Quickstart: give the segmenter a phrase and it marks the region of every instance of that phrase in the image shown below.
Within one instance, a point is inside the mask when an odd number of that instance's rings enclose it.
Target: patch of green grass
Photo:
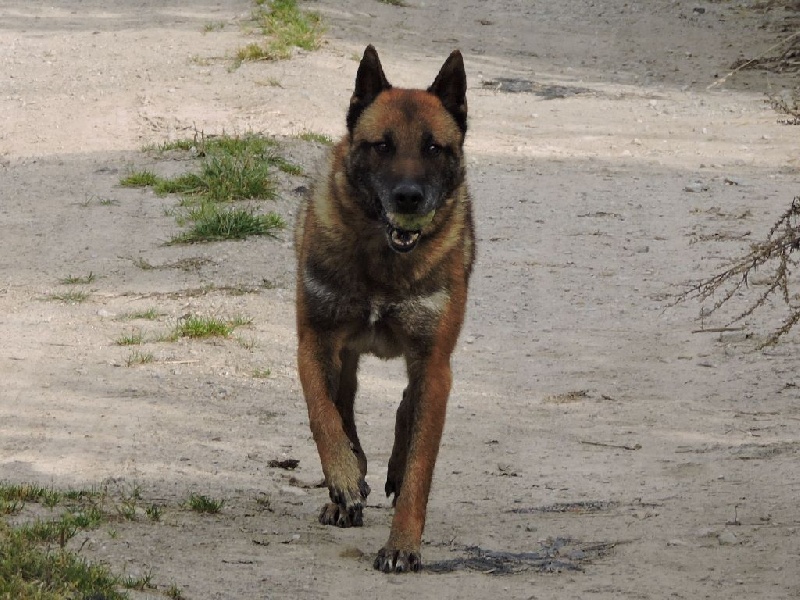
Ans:
[[[329,135],[325,134],[318,133],[310,131],[304,131],[297,135],[298,139],[311,142],[319,143],[325,145],[333,145],[334,141]]]
[[[42,549],[21,530],[10,528],[7,524],[0,522],[0,598],[18,600],[53,600],[82,599],[125,600],[128,596],[117,591],[119,579],[111,574],[107,567],[90,563],[77,555],[63,550]]]
[[[253,134],[238,136],[206,136],[196,133],[193,139],[176,140],[154,147],[157,152],[164,152],[177,150],[194,152],[198,158],[203,159],[198,173],[187,173],[171,178],[162,178],[148,171],[133,173],[121,181],[121,185],[136,186],[150,186],[159,195],[177,193],[203,201],[222,202],[252,199],[270,199],[275,197],[275,188],[271,168],[297,170],[275,152],[276,142],[264,136]]]
[[[104,516],[101,510],[95,506],[89,506],[77,512],[68,511],[56,520],[38,520],[23,525],[16,529],[16,533],[28,541],[34,543],[57,543],[63,548],[67,541],[76,535],[79,530],[94,528],[104,520]]]
[[[149,573],[136,577],[130,576],[120,579],[120,585],[125,588],[133,590],[142,591],[149,589],[153,589],[152,580],[152,574],[148,572]]]
[[[124,334],[115,340],[116,344],[121,346],[136,345],[143,343],[144,339],[143,335],[140,330],[129,334]]]
[[[126,313],[120,316],[118,320],[156,320],[165,314],[159,311],[155,308],[152,307],[145,310]]]
[[[200,131],[196,131],[192,138],[186,138],[164,142],[160,144],[144,147],[144,151],[155,151],[159,153],[174,151],[194,152],[198,157],[204,157],[210,154],[219,153],[234,155],[254,155],[268,159],[272,156],[272,152],[277,146],[277,142],[271,138],[254,133],[249,133],[241,135],[207,135]]]
[[[89,284],[96,280],[96,276],[90,271],[89,274],[83,277],[70,275],[62,279],[58,282],[64,285],[78,285],[82,284],[84,285]]]
[[[252,374],[252,378],[269,378],[271,375],[271,370],[268,368],[261,369],[255,369]]]
[[[204,317],[196,315],[190,315],[180,321],[173,332],[171,339],[176,339],[184,337],[195,339],[199,339],[213,337],[228,337],[238,327],[250,324],[253,320],[242,317],[237,317],[231,320],[224,320],[213,317]]]
[[[201,169],[201,173],[193,177],[184,177],[178,183],[186,189],[176,192],[200,195],[212,201],[219,202],[252,199],[274,199],[275,191],[271,168],[277,162],[270,157],[257,153],[214,152],[209,154]]]
[[[164,592],[167,597],[173,600],[183,600],[184,598],[183,594],[176,584],[173,584],[169,586],[165,592]]]
[[[285,222],[280,215],[272,212],[262,215],[256,214],[252,209],[240,208],[221,208],[217,205],[212,203],[205,203],[189,212],[187,218],[193,223],[189,230],[177,235],[172,239],[170,243],[189,243],[206,242],[236,239],[242,239],[255,235],[264,235],[275,237],[277,231],[285,228]]]
[[[299,176],[304,174],[304,169],[300,166],[290,162],[282,158],[276,159],[274,164],[276,165],[278,169],[285,173],[292,175]]]
[[[147,170],[141,170],[132,172],[124,178],[120,180],[120,185],[124,187],[145,187],[154,186],[161,180],[154,172]]]
[[[62,494],[53,489],[31,484],[22,484],[0,483],[0,500],[9,501],[31,502],[40,503],[51,507],[57,505],[62,498]]]
[[[160,521],[162,514],[162,508],[158,505],[154,503],[149,506],[145,508],[145,512],[150,520],[156,522]]]
[[[296,0],[274,0],[270,3],[257,2],[252,16],[266,38],[260,43],[251,43],[237,50],[236,55],[237,63],[248,61],[288,59],[291,55],[294,47],[310,51],[320,48],[324,28],[320,16],[314,12],[300,10]]]
[[[224,500],[219,500],[200,494],[191,494],[187,502],[188,507],[193,511],[204,514],[218,514],[224,505]]]
[[[158,152],[178,151],[189,152],[201,159],[199,170],[170,178],[160,177],[149,171],[133,173],[121,181],[122,185],[149,185],[158,195],[181,194],[181,206],[175,209],[175,216],[179,226],[190,225],[189,229],[173,238],[169,243],[192,243],[245,238],[252,235],[274,235],[285,226],[283,219],[275,213],[257,214],[253,208],[221,208],[221,204],[244,200],[271,199],[275,197],[274,168],[293,175],[302,175],[304,170],[276,153],[277,141],[257,134],[207,136],[199,131],[190,139],[174,140],[148,149]],[[156,268],[143,258],[133,262],[142,269]]]
[[[114,511],[109,512],[104,508],[107,491],[73,489],[61,491],[37,485],[0,482],[0,503],[10,501],[21,503],[30,502],[60,508],[56,517],[48,519],[39,519],[12,526],[0,518],[0,600],[127,600],[128,596],[121,588],[141,590],[153,588],[150,574],[123,578],[113,575],[105,565],[90,563],[74,552],[66,550],[67,543],[84,531],[94,529],[111,519],[135,519],[136,502],[140,499],[139,487],[135,485],[123,494],[121,504],[113,504]],[[113,537],[117,534],[112,530],[108,533]]]
[[[152,363],[154,360],[154,355],[150,352],[144,352],[137,350],[133,350],[129,355],[126,360],[126,366],[131,367],[136,365],[140,365]]]
[[[47,299],[62,302],[68,304],[80,304],[87,300],[90,296],[89,292],[81,290],[72,290],[64,293],[54,293],[47,296]]]
[[[135,521],[137,517],[137,498],[129,497],[123,499],[116,507],[117,514],[124,520]]]
[[[203,29],[203,33],[207,33],[224,29],[225,23],[221,21],[211,22],[204,24]]]
[[[237,49],[235,56],[237,62],[250,62],[262,60],[277,60],[279,57],[272,54],[271,51],[262,44],[253,42]]]

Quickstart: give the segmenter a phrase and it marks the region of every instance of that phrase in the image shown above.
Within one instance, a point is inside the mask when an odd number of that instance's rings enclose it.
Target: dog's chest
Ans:
[[[391,296],[375,291],[357,291],[334,287],[315,279],[307,271],[304,281],[308,302],[315,321],[326,330],[347,330],[349,343],[359,353],[370,353],[386,358],[399,355],[402,351],[403,339],[425,337],[432,334],[449,301],[449,292],[445,289],[439,289],[432,292]]]
[[[365,308],[360,319],[353,326],[350,342],[356,351],[363,353],[371,353],[383,358],[391,358],[402,353],[403,340],[430,336],[435,329],[435,323],[439,320],[448,300],[448,293],[442,289],[430,294],[417,295],[391,300],[376,295],[366,299]]]

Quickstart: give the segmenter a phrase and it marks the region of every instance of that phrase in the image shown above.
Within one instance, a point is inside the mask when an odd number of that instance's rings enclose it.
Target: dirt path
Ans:
[[[149,572],[157,588],[131,597],[158,598],[174,582],[188,599],[373,597],[424,598],[795,598],[800,594],[798,517],[800,420],[796,336],[768,352],[754,351],[754,341],[779,319],[770,313],[747,319],[743,331],[699,334],[696,304],[665,310],[669,295],[691,277],[709,274],[764,234],[798,192],[797,128],[778,124],[762,93],[792,80],[748,71],[707,90],[739,58],[759,55],[797,25],[793,12],[752,10],[726,2],[417,2],[404,9],[370,1],[314,3],[329,27],[324,49],[283,62],[248,64],[232,71],[227,56],[248,40],[241,26],[251,10],[248,2],[64,1],[54,7],[0,0],[0,356],[0,479],[67,486],[106,483],[123,492],[139,485],[144,502],[164,504],[162,522],[114,523],[73,542],[83,554],[134,576]],[[162,244],[178,230],[170,210],[178,201],[116,185],[128,168],[149,166],[162,173],[182,172],[188,165],[141,154],[142,145],[204,133],[259,131],[281,137],[308,131],[340,136],[357,64],[354,59],[368,42],[377,45],[390,81],[398,85],[426,86],[451,48],[463,49],[470,80],[470,180],[477,207],[479,253],[466,326],[455,360],[455,386],[431,500],[423,554],[429,570],[417,577],[378,575],[371,568],[372,554],[385,541],[392,510],[376,491],[360,530],[331,530],[314,521],[326,491],[309,486],[322,478],[294,368],[293,265],[290,237],[179,247]],[[366,361],[358,408],[373,490],[382,490],[394,413],[403,385],[401,365]],[[130,351],[114,340],[139,328],[151,340],[192,312],[253,318],[237,342],[147,342],[154,363],[126,368]],[[200,517],[179,506],[191,491],[226,499],[221,515]],[[72,288],[58,281],[92,272],[88,300],[75,305],[47,299]],[[288,155],[312,173],[325,148],[286,137]],[[303,177],[285,178],[276,209],[290,220]],[[119,316],[152,307],[162,315],[156,322],[125,322]],[[299,459],[294,472],[268,466],[270,459]],[[529,91],[505,93],[509,83]]]

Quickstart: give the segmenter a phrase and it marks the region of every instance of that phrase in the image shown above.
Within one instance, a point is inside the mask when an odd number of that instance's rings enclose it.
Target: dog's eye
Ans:
[[[377,142],[373,144],[373,149],[380,155],[387,155],[391,153],[392,149],[391,145],[387,142],[383,141],[381,142]]]
[[[425,147],[425,151],[428,156],[437,156],[442,152],[442,147],[434,143],[430,143]]]

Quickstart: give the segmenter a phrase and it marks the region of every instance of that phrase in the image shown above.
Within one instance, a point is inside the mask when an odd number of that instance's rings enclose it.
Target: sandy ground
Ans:
[[[800,470],[800,399],[796,335],[766,352],[754,348],[781,316],[759,312],[734,333],[699,333],[699,305],[666,306],[689,279],[707,275],[762,236],[798,192],[798,128],[779,124],[764,95],[792,83],[791,77],[747,70],[710,89],[740,57],[755,57],[797,27],[797,12],[752,10],[748,2],[579,0],[411,2],[404,9],[372,1],[313,2],[329,26],[324,49],[283,62],[248,64],[233,70],[228,56],[247,41],[248,2],[72,0],[51,4],[2,1],[0,15],[0,479],[68,486],[108,485],[122,495],[139,486],[144,504],[163,504],[163,520],[113,523],[72,541],[82,554],[132,576],[150,573],[155,588],[131,597],[158,598],[174,582],[188,599],[373,597],[422,598],[797,598],[800,594]],[[392,510],[381,494],[402,383],[402,365],[371,360],[362,366],[358,411],[373,491],[362,529],[338,530],[315,523],[327,491],[312,486],[322,478],[296,375],[291,236],[183,247],[163,245],[179,229],[169,211],[178,200],[116,185],[131,167],[176,173],[192,165],[141,153],[142,145],[204,133],[258,131],[284,137],[286,154],[312,172],[326,149],[290,137],[305,130],[340,136],[357,64],[355,59],[370,41],[378,47],[389,79],[396,85],[427,86],[452,47],[464,51],[470,84],[469,178],[476,203],[479,252],[465,329],[454,360],[455,384],[431,499],[422,557],[429,569],[416,577],[374,573],[371,557],[386,539]],[[156,362],[127,368],[131,348],[116,346],[118,337],[140,330],[152,341],[188,313],[253,319],[229,341],[146,342]],[[71,289],[59,280],[92,272],[89,300],[79,304],[56,303],[47,297]],[[191,491],[226,499],[221,515],[201,517],[180,506]],[[291,220],[303,177],[285,178],[274,208]],[[123,321],[121,315],[154,307],[163,315],[156,321]],[[500,77],[529,80],[529,92],[505,93]],[[299,459],[294,472],[268,466],[270,459]],[[267,379],[252,377],[258,368],[272,371]],[[225,25],[204,34],[206,23]]]

